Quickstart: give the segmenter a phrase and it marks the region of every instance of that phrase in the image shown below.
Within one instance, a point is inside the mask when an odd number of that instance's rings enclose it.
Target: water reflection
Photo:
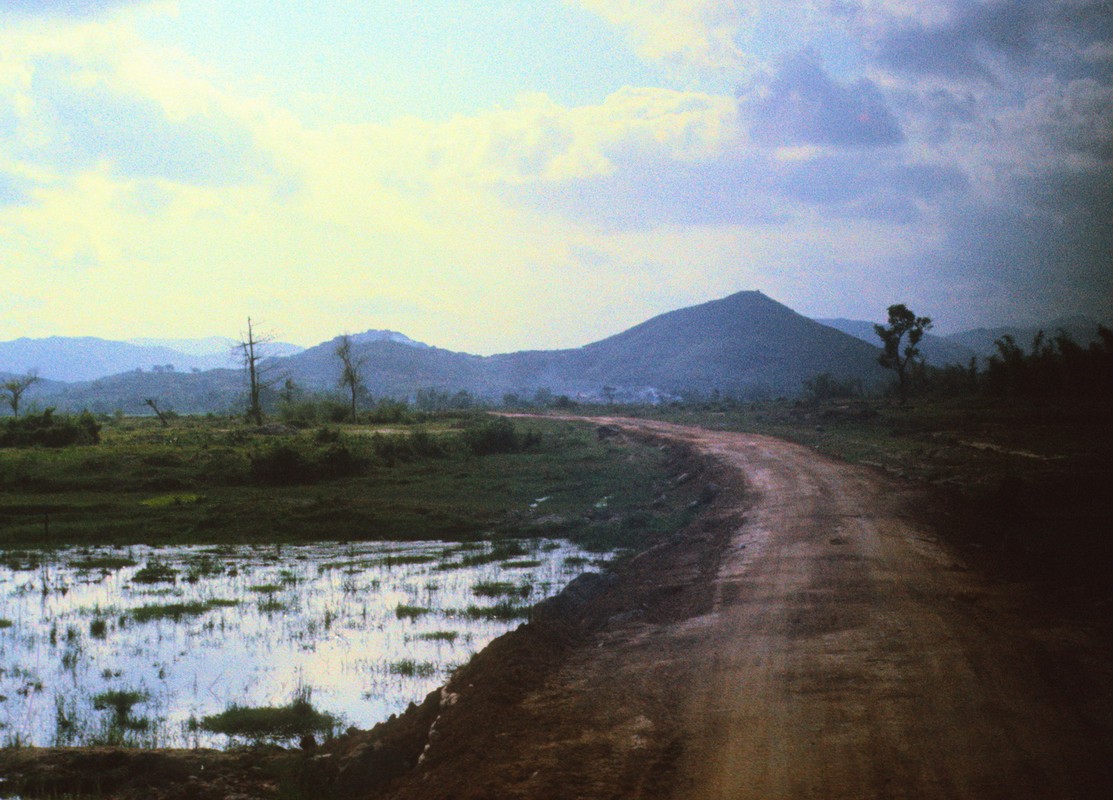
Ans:
[[[195,722],[230,706],[286,705],[296,696],[311,695],[313,706],[343,718],[345,724],[366,728],[400,710],[444,681],[449,671],[498,635],[518,625],[527,607],[553,594],[601,558],[558,540],[526,540],[474,545],[433,542],[268,546],[87,548],[59,551],[46,560],[32,553],[0,553],[0,745],[81,745],[111,741],[143,746],[227,746],[226,737],[200,731]],[[122,720],[119,715],[122,703],[130,703]]]

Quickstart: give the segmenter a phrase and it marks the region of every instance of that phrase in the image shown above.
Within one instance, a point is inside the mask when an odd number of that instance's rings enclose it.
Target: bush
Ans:
[[[322,453],[316,464],[316,477],[326,479],[359,476],[367,470],[367,461],[354,453],[342,444],[334,444]]]
[[[289,486],[364,474],[367,468],[367,461],[342,444],[336,442],[312,458],[291,444],[277,444],[251,456],[251,474],[254,481],[261,484],[275,486]]]
[[[413,422],[409,407],[405,402],[393,400],[381,400],[366,416],[367,421],[373,424],[409,424]]]
[[[503,417],[486,420],[480,424],[467,428],[463,435],[463,440],[468,450],[475,455],[488,455],[500,453],[516,453],[537,445],[540,441],[540,436],[533,432],[519,434],[512,422]]]
[[[101,426],[87,410],[76,418],[66,416],[54,417],[53,408],[48,408],[40,414],[27,414],[22,417],[6,420],[0,433],[0,447],[21,447],[40,446],[54,448],[60,448],[75,445],[91,445],[99,443]]]
[[[282,486],[310,482],[313,476],[310,464],[300,451],[288,444],[278,444],[251,456],[251,475],[256,482],[268,485]]]

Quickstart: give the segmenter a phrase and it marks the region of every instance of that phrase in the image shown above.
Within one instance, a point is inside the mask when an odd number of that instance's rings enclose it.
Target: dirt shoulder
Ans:
[[[987,580],[965,566],[928,525],[933,495],[873,469],[829,460],[802,446],[756,435],[710,431],[642,420],[595,419],[613,430],[677,444],[705,458],[686,479],[701,482],[708,507],[691,527],[628,562],[611,577],[582,579],[539,609],[533,621],[487,647],[442,690],[394,721],[314,750],[247,765],[256,781],[235,783],[236,797],[290,796],[391,798],[773,798],[777,797],[1058,798],[1106,797],[1113,780],[1113,664],[1087,630],[1040,610],[1018,588]],[[222,797],[196,770],[176,774],[172,785],[139,791],[136,776],[105,796]],[[49,757],[14,768],[13,755],[0,753],[0,771],[44,769]]]

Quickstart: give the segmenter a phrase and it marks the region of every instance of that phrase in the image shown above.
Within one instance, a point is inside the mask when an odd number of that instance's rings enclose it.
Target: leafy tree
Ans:
[[[909,366],[923,361],[918,345],[926,331],[932,327],[932,320],[927,317],[918,317],[902,303],[888,306],[888,325],[874,324],[875,333],[882,339],[883,353],[877,358],[880,365],[897,373],[900,399],[902,405],[907,399]]]
[[[34,371],[30,371],[26,375],[9,379],[3,383],[0,387],[6,400],[10,406],[14,417],[19,417],[19,408],[23,395],[28,388],[40,380],[38,376]]]
[[[347,388],[350,393],[350,411],[352,423],[356,422],[356,411],[357,395],[362,387],[364,378],[363,371],[366,362],[366,358],[355,353],[353,349],[351,336],[346,333],[341,336],[334,352],[341,363],[341,375],[338,382],[341,388]]]

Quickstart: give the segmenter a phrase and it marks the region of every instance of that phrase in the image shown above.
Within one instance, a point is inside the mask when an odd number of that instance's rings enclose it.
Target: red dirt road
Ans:
[[[731,798],[1113,798],[1108,675],[1094,675],[1076,655],[1087,652],[1084,631],[1031,615],[1011,592],[964,569],[920,520],[914,491],[872,470],[829,460],[804,447],[762,436],[708,431],[644,421],[613,419],[596,421],[686,444],[722,463],[744,489],[724,491],[717,505],[722,520],[738,519],[713,581],[711,612],[676,623],[636,625],[613,633],[594,657],[590,653],[575,667],[606,685],[607,679],[655,697],[639,704],[651,711],[615,727],[618,739],[669,733],[669,780],[568,796],[669,796],[691,800]],[[668,686],[653,686],[646,678],[654,663],[675,666]]]
[[[1113,784],[1107,784],[1110,753],[1086,711],[1064,702],[1062,676],[1046,675],[1045,643],[1034,642],[1029,621],[1011,616],[991,587],[962,570],[910,515],[903,492],[871,471],[824,459],[804,447],[757,436],[672,430],[743,473],[748,491],[745,519],[717,576],[715,612],[693,623],[694,684],[685,693],[683,720],[689,743],[680,761],[676,795],[687,798],[793,798],[814,797],[1029,798],[1113,796]]]

